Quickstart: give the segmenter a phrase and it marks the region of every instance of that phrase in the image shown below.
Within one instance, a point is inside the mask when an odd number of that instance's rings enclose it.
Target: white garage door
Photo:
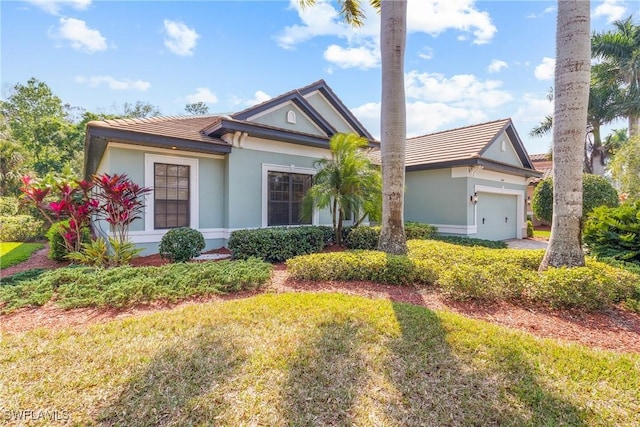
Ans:
[[[503,240],[516,238],[518,225],[517,214],[517,196],[511,195],[488,193],[478,193],[479,201],[477,205],[477,226],[478,232],[475,237],[484,239],[495,240]]]

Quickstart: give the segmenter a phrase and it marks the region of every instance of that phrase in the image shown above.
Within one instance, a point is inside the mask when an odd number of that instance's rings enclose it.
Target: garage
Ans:
[[[477,238],[493,240],[503,240],[517,238],[519,225],[517,204],[518,198],[516,195],[508,194],[486,193],[478,193],[479,202],[476,206],[477,210]]]

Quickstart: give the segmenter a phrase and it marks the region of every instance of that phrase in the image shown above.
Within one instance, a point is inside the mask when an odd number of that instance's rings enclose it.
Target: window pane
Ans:
[[[190,212],[190,193],[189,191],[190,167],[183,165],[171,165],[158,163],[154,165],[155,177],[154,176],[155,221],[155,228],[171,228],[189,226]]]
[[[299,216],[302,211],[302,201],[306,193],[311,186],[312,176],[307,174],[294,174],[282,172],[268,172],[268,226],[287,225],[311,224],[311,218],[301,221]]]

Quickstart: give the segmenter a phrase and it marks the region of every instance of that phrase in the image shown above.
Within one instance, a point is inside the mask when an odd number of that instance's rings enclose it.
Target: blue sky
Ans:
[[[366,24],[358,29],[348,28],[338,16],[336,2],[318,0],[316,8],[301,10],[296,1],[192,1],[4,0],[0,2],[1,24],[1,77],[3,98],[12,86],[34,77],[48,84],[65,103],[96,112],[116,113],[127,102],[145,101],[157,106],[164,115],[184,114],[185,103],[204,101],[212,113],[233,112],[323,78],[375,137],[379,135],[380,72],[379,43],[379,16],[368,8]],[[551,138],[529,138],[528,131],[553,109],[546,96],[554,77],[556,1],[535,1],[409,0],[408,33],[405,65],[409,137],[511,116],[529,154],[548,151]],[[592,2],[592,31],[610,30],[612,21],[640,13],[638,1],[606,0]],[[608,128],[626,126],[621,120]]]

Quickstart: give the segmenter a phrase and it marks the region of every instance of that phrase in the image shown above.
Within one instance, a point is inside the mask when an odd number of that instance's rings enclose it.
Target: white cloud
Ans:
[[[597,6],[593,12],[593,16],[596,17],[603,16],[607,18],[607,23],[612,23],[615,21],[622,19],[626,12],[626,8],[621,0],[606,0]]]
[[[246,99],[233,95],[230,101],[232,105],[253,106],[262,103],[271,99],[272,97],[263,91],[259,90],[254,93],[254,97],[250,99]]]
[[[489,42],[497,31],[488,13],[475,8],[475,0],[440,1],[436,0],[410,0],[408,4],[407,17],[407,32],[424,32],[429,34],[436,35],[450,29],[472,34],[474,44],[484,44]],[[464,33],[461,37],[466,40]]]
[[[496,73],[502,70],[503,69],[508,68],[508,64],[505,61],[494,59],[491,63],[488,68],[488,72],[491,73]]]
[[[542,18],[544,15],[555,12],[557,9],[557,7],[555,6],[548,6],[550,7],[546,7],[540,14],[537,14],[533,13],[527,16],[527,18],[535,19],[540,18]]]
[[[377,67],[380,61],[380,51],[376,48],[369,48],[364,46],[351,48],[352,47],[344,48],[335,44],[329,46],[324,53],[324,58],[328,61],[335,64],[341,68],[356,68],[365,69]]]
[[[551,80],[554,78],[556,61],[554,58],[544,57],[541,64],[536,66],[534,72],[536,79],[541,80]]]
[[[534,125],[540,123],[546,115],[553,115],[554,106],[553,102],[548,99],[547,94],[525,93],[520,101],[520,105],[513,117],[516,120],[531,123]]]
[[[181,22],[164,19],[164,29],[167,36],[164,41],[165,46],[172,52],[181,56],[193,56],[197,41],[200,36],[197,32]]]
[[[417,55],[421,58],[425,60],[429,60],[433,58],[434,54],[434,52],[433,48],[429,47],[423,47],[419,54]]]
[[[53,37],[63,39],[69,41],[72,48],[90,53],[106,50],[107,46],[106,38],[102,36],[99,31],[88,27],[85,21],[73,18],[65,18],[63,17],[59,19],[59,27],[57,33],[53,34]]]
[[[74,9],[79,10],[84,10],[88,8],[91,4],[93,0],[25,0],[25,1],[38,7],[48,13],[54,15],[58,15],[60,11],[64,6],[68,6]]]
[[[473,75],[466,74],[456,75],[449,78],[437,73],[420,73],[416,71],[411,71],[405,75],[405,88],[407,97],[423,101],[439,103],[446,103],[458,107],[487,108],[496,108],[512,100],[512,96],[507,92],[500,89],[502,82],[497,80],[490,80],[480,81]]]
[[[111,76],[93,76],[87,77],[79,75],[74,79],[79,83],[87,84],[91,87],[97,87],[104,83],[112,90],[130,90],[145,91],[149,89],[151,85],[149,82],[140,80],[122,79],[119,80]]]
[[[194,103],[201,102],[208,103],[212,104],[218,102],[217,96],[211,90],[207,88],[200,87],[196,88],[196,92],[192,94],[187,95],[186,98],[187,103]]]

